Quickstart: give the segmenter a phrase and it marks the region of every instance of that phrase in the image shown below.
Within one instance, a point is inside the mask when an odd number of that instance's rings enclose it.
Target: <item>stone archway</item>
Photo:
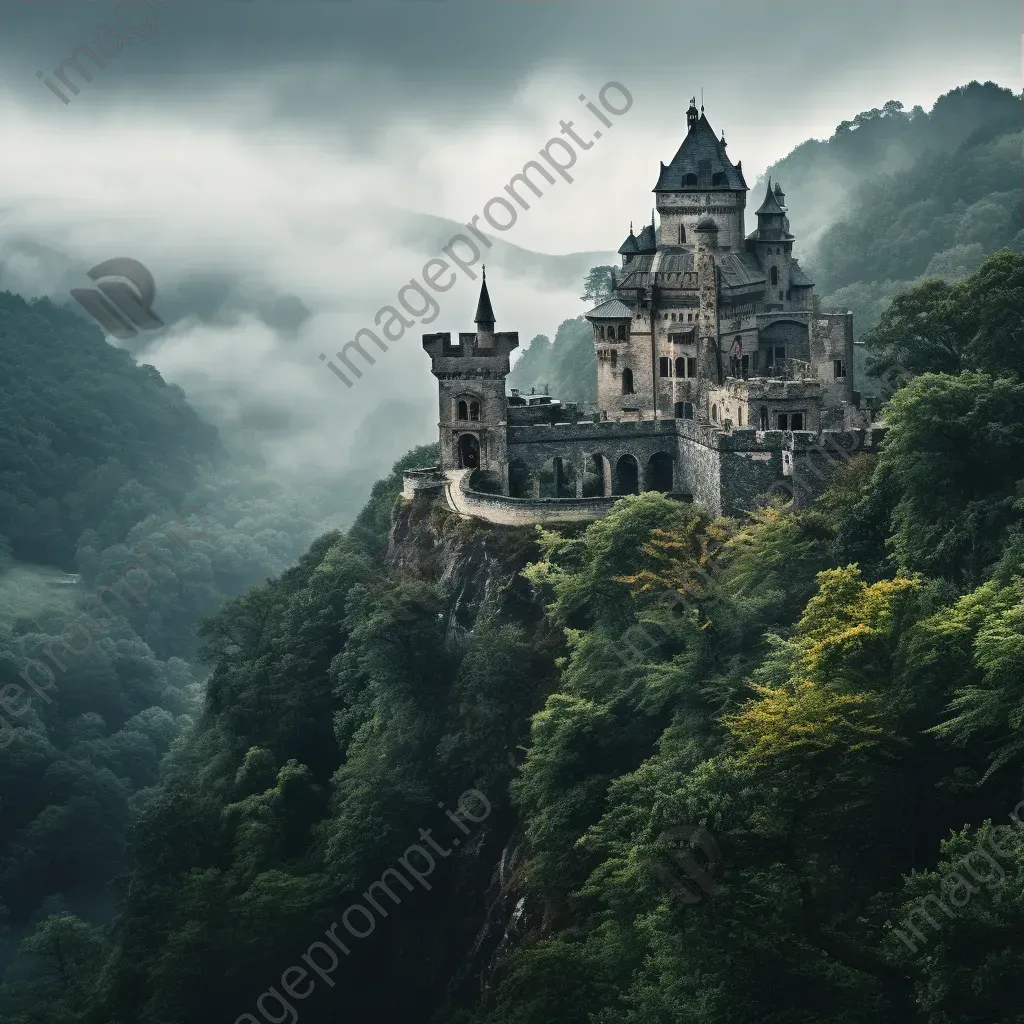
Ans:
[[[471,469],[479,469],[480,461],[480,446],[478,437],[474,434],[466,433],[460,435],[458,439],[457,450],[460,468]]]
[[[645,472],[645,490],[667,493],[673,491],[673,471],[674,465],[672,456],[665,452],[657,452],[649,459]]]
[[[615,484],[614,493],[618,495],[639,494],[639,465],[637,459],[632,454],[624,454],[618,460],[615,467]]]
[[[603,454],[597,453],[588,456],[585,462],[582,491],[583,497],[599,497],[611,495],[613,490],[612,483],[612,467],[609,459]]]

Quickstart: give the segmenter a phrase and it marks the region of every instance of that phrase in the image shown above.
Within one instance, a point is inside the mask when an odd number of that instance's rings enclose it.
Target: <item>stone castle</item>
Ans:
[[[685,138],[669,164],[662,163],[655,188],[657,217],[621,244],[622,267],[613,269],[612,296],[584,315],[593,328],[597,365],[597,407],[594,411],[541,394],[505,394],[511,351],[519,346],[517,332],[499,332],[484,274],[473,333],[423,335],[439,390],[439,466],[405,473],[405,495],[441,490],[453,510],[501,524],[596,518],[606,512],[617,496],[653,489],[698,501],[715,515],[745,511],[782,484],[797,500],[817,491],[827,475],[822,468],[878,443],[882,431],[872,429],[854,390],[852,313],[820,311],[812,283],[795,259],[783,189],[770,181],[749,236],[744,229],[747,186],[740,161],[734,164],[703,113],[691,99]]]

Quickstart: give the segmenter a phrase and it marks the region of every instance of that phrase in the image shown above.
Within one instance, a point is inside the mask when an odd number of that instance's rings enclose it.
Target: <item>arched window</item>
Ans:
[[[598,337],[601,341],[605,339],[605,332],[603,326],[597,326]]]
[[[634,394],[633,373],[629,368],[623,370],[622,377],[622,394]]]
[[[471,401],[469,405],[469,418],[473,421],[478,421],[480,418],[480,405],[478,401]]]
[[[676,321],[676,313],[672,313],[671,316],[671,321],[674,322]]]
[[[686,361],[684,357],[677,357],[675,361],[675,373],[676,377],[686,377]]]
[[[771,285],[778,285],[778,270],[776,266],[772,266],[770,269],[770,281]]]
[[[679,226],[679,244],[685,244],[686,240],[685,227],[681,223]]]
[[[466,401],[459,401],[457,407],[457,420],[464,420],[468,419],[468,407]]]
[[[713,422],[718,422],[718,414],[717,405],[712,405],[711,413],[711,417]]]
[[[622,341],[626,341],[626,325],[618,325],[618,340]]]

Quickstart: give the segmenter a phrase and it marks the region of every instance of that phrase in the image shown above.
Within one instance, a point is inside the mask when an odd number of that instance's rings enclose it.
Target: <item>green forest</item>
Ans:
[[[815,241],[819,289],[868,311],[862,338],[870,372],[891,391],[880,452],[850,458],[832,485],[807,508],[773,501],[729,519],[655,492],[623,497],[601,521],[556,527],[496,527],[454,517],[439,501],[402,499],[402,471],[437,459],[436,445],[412,447],[342,528],[324,530],[331,503],[300,499],[223,445],[178,390],[63,306],[0,293],[0,1022],[4,1024],[408,1024],[1024,1024],[1024,254],[1020,232],[1020,99],[976,82],[939,100],[931,113],[892,106],[840,125],[833,139],[798,149],[780,166],[792,210],[831,160],[845,160],[847,208]],[[578,317],[533,340],[508,380],[574,401],[592,401],[592,329]],[[34,605],[11,600],[4,583],[47,567],[76,578],[63,587],[41,575]],[[88,644],[67,630],[98,593],[127,594],[83,622]]]

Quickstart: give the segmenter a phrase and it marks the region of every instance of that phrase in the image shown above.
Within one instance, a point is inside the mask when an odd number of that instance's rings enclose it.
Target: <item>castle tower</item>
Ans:
[[[741,252],[744,246],[744,212],[747,190],[740,163],[733,164],[727,154],[724,139],[717,138],[702,109],[698,111],[692,98],[687,114],[687,134],[669,165],[662,163],[658,181],[655,187],[657,211],[661,218],[660,233],[661,247],[684,246],[692,250],[695,241],[693,234],[699,219],[711,215],[719,228],[719,247],[724,251]]]
[[[707,400],[709,392],[721,385],[724,378],[722,357],[719,336],[719,283],[715,255],[718,245],[718,229],[715,221],[708,215],[698,221],[695,227],[696,251],[694,261],[698,279],[699,312],[698,317],[698,405],[704,417],[712,419]]]
[[[518,346],[518,332],[495,332],[495,318],[484,273],[475,319],[476,333],[460,333],[458,343],[453,345],[450,333],[423,334],[423,347],[430,357],[432,373],[438,379],[440,470],[479,469],[490,475],[490,482],[508,494],[507,421],[506,378],[510,370],[510,352]]]
[[[789,222],[782,202],[785,197],[778,182],[773,186],[769,177],[765,198],[756,212],[758,226],[752,237],[756,254],[766,276],[766,300],[768,309],[783,309],[790,298],[792,249],[794,237],[789,231]]]

